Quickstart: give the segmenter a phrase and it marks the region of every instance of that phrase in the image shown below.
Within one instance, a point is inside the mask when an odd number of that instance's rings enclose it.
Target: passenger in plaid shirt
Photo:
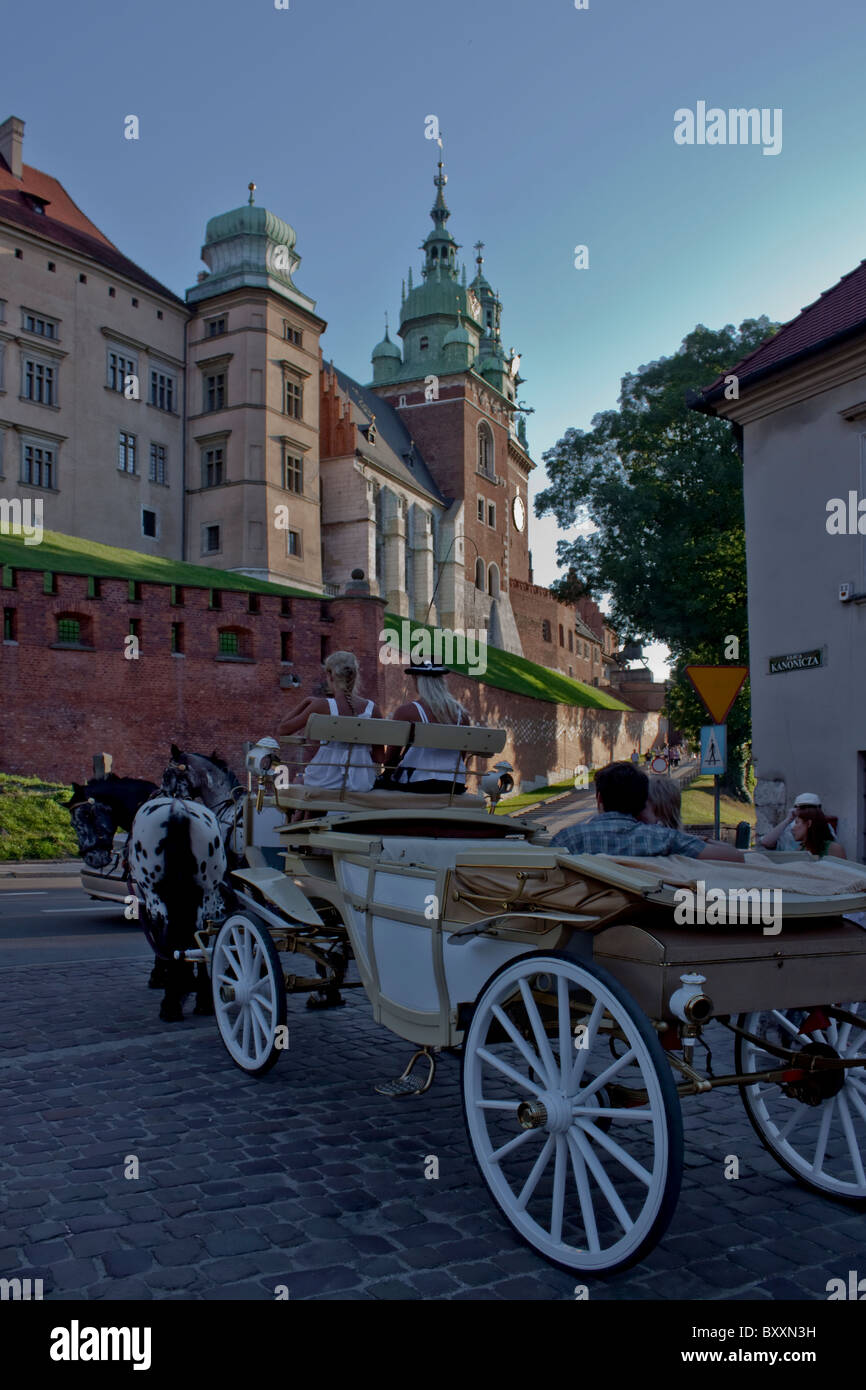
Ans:
[[[645,772],[627,762],[617,762],[599,771],[595,778],[596,797],[599,813],[586,822],[568,827],[553,837],[551,844],[571,854],[595,853],[619,856],[652,856],[678,854],[696,858],[743,862],[744,856],[740,851],[718,841],[707,841],[681,830],[658,824],[649,824],[640,819],[646,807],[649,783]]]

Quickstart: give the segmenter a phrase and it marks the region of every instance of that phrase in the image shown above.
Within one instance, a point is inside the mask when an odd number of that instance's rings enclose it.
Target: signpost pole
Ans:
[[[720,840],[720,777],[717,773],[714,778],[714,836],[716,840]]]

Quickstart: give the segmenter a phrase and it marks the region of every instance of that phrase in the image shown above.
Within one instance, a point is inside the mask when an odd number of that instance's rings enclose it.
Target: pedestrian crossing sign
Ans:
[[[701,739],[701,774],[723,775],[726,770],[726,724],[703,726],[700,731]]]

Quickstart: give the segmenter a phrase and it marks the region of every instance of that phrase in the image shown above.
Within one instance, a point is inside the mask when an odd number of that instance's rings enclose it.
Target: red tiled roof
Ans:
[[[21,180],[16,178],[0,155],[0,221],[16,225],[49,241],[92,259],[107,270],[121,274],[145,288],[180,305],[185,302],[123,255],[118,249],[80,210],[57,180],[28,165],[23,165]],[[35,212],[30,201],[31,196],[46,202],[45,213]]]
[[[740,389],[750,381],[784,369],[795,361],[829,347],[839,340],[859,331],[866,331],[866,259],[787,323],[751,353],[700,391],[698,401],[707,403],[723,395],[726,375],[733,374],[738,377]]]

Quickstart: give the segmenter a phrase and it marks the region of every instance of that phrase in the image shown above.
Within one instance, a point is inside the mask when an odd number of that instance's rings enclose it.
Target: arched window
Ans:
[[[574,649],[574,643],[573,634],[570,630],[568,633],[568,648],[571,653]]]
[[[479,556],[476,560],[475,571],[475,587],[483,592],[485,589],[485,564]]]
[[[497,597],[500,593],[500,574],[498,565],[491,563],[488,570],[488,591],[491,597]]]
[[[542,640],[548,643],[552,641],[552,634],[550,620],[542,620]]]
[[[564,632],[563,625],[559,623],[558,628],[559,643],[560,647],[564,647]]]
[[[483,421],[478,428],[478,471],[489,478],[493,478],[495,474],[494,461],[494,443],[491,428]]]

